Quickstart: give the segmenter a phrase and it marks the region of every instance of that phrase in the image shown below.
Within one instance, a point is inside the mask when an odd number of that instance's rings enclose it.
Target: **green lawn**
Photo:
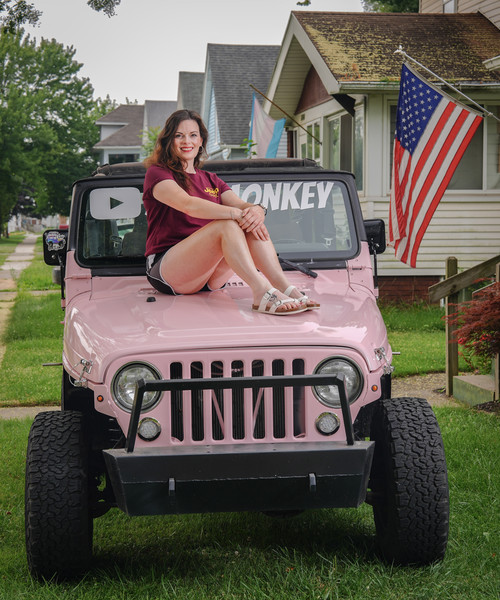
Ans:
[[[451,498],[451,525],[448,549],[443,562],[423,568],[397,567],[383,563],[376,555],[371,508],[364,504],[360,509],[311,511],[290,519],[276,520],[257,513],[192,515],[139,518],[130,518],[115,509],[95,521],[94,550],[95,558],[91,571],[81,579],[67,583],[38,583],[31,580],[27,570],[23,538],[24,459],[30,421],[0,421],[0,440],[3,453],[0,470],[0,599],[150,600],[263,599],[456,600],[497,599],[500,588],[499,539],[500,508],[499,503],[500,479],[498,417],[464,408],[436,408],[446,448]]]
[[[23,269],[17,282],[18,289],[22,291],[55,290],[61,289],[58,285],[52,282],[52,273],[53,267],[46,265],[43,259],[43,241],[42,236],[39,236],[35,245],[35,252],[33,260],[27,269]]]

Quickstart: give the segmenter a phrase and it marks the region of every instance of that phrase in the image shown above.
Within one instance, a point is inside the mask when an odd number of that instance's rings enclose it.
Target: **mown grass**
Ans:
[[[180,599],[185,600],[255,599],[450,600],[498,599],[500,581],[498,524],[500,520],[499,495],[500,486],[498,417],[464,408],[435,408],[446,447],[451,499],[450,543],[443,562],[420,568],[387,565],[377,557],[371,509],[366,504],[358,509],[310,511],[291,519],[276,520],[257,513],[195,515],[130,518],[115,509],[95,521],[94,561],[90,572],[77,581],[62,583],[39,583],[31,579],[27,570],[23,538],[23,469],[29,421],[0,421],[0,440],[4,450],[0,470],[0,598],[12,600],[43,600],[68,598],[86,600]]]
[[[44,363],[57,363],[61,361],[62,349],[63,317],[60,296],[57,292],[58,286],[52,283],[52,268],[43,263],[42,237],[36,241],[34,259],[28,267],[22,271],[17,283],[18,293],[15,304],[11,312],[8,326],[1,340],[7,346],[0,371],[0,404],[4,406],[56,404],[60,399],[61,367],[44,367]],[[36,290],[46,291],[51,289],[56,291],[39,296],[30,294]],[[23,237],[17,236],[17,243],[11,248],[11,252]]]
[[[24,238],[25,234],[23,233],[11,233],[8,238],[4,237],[0,237],[0,266],[4,264],[7,257],[13,252],[20,241]]]
[[[0,404],[4,406],[51,404],[57,403],[60,397],[61,367],[42,366],[46,363],[60,363],[62,356],[62,337],[63,327],[61,321],[63,315],[60,305],[60,298],[58,294],[52,294],[45,296],[32,296],[25,292],[20,292],[11,313],[8,327],[3,337],[6,348],[0,371]]]
[[[381,310],[388,332],[389,341],[395,354],[393,358],[394,377],[400,377],[410,375],[419,375],[445,371],[446,343],[445,330],[444,309],[436,305],[428,305],[424,303],[417,303],[412,305],[396,305],[382,306]],[[459,356],[459,371],[468,371],[471,367]]]
[[[43,259],[43,240],[41,235],[37,240],[35,246],[35,252],[34,257],[30,265],[22,271],[17,281],[17,286],[20,291],[25,291],[56,290],[60,287],[52,281],[52,273],[53,267],[46,265]]]

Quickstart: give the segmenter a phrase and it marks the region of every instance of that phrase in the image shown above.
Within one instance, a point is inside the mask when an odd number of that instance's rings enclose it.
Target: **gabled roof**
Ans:
[[[404,51],[445,79],[468,82],[500,82],[500,73],[488,71],[482,62],[500,54],[500,30],[480,13],[460,14],[363,13],[331,13],[293,12],[294,16],[307,33],[320,54],[338,81],[380,81],[386,78],[400,78],[401,57],[393,53],[401,45]]]
[[[229,45],[207,44],[207,77],[209,70],[215,98],[220,137],[223,144],[238,145],[248,136],[251,115],[252,93],[251,84],[264,93],[266,92],[275,63],[280,50],[280,46]]]
[[[137,104],[122,104],[96,121],[96,125],[113,124],[131,124],[135,122],[142,122],[143,112],[144,106]]]
[[[96,144],[93,149],[100,149],[110,147],[140,147],[142,143],[142,135],[144,112],[144,105],[120,105],[119,107],[97,120],[95,124],[99,126],[114,125],[123,125],[120,129]]]
[[[286,110],[294,112],[304,82],[311,65],[316,69],[329,94],[341,93],[375,85],[391,87],[399,83],[402,57],[394,52],[401,46],[407,54],[450,82],[477,85],[500,85],[500,71],[490,70],[482,63],[500,54],[500,30],[480,13],[452,14],[302,12],[294,11],[291,15],[270,89],[271,98]],[[276,109],[270,109],[271,116],[277,117]]]
[[[193,110],[201,114],[202,108],[202,96],[205,73],[201,72],[189,72],[181,71],[179,74],[178,86],[177,109],[184,109]]]

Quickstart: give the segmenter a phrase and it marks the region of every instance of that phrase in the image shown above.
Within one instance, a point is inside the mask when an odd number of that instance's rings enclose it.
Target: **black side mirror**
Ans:
[[[384,252],[386,248],[385,225],[383,219],[372,219],[363,221],[371,254],[380,254]]]
[[[65,258],[67,247],[68,229],[59,229],[53,230],[46,230],[43,234],[43,248],[44,260],[47,265],[54,266],[60,266],[65,263]]]

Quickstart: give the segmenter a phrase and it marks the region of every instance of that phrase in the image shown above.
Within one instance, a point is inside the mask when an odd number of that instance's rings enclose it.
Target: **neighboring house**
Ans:
[[[208,44],[202,103],[202,116],[209,131],[208,153],[210,158],[236,159],[246,157],[246,148],[242,147],[243,142],[249,135],[253,91],[250,84],[265,94],[280,50],[279,46],[230,45]],[[286,145],[283,144],[281,155],[286,155]]]
[[[442,13],[446,14],[457,13],[472,13],[480,11],[485,16],[498,27],[500,27],[500,2],[497,0],[420,0],[420,13]]]
[[[177,104],[177,109],[186,109],[194,111],[201,114],[202,110],[202,98],[205,73],[195,72],[184,72],[179,72]]]
[[[95,122],[100,129],[100,141],[92,148],[99,153],[99,164],[111,164],[138,161],[140,156],[142,143],[142,135],[144,112],[144,105],[130,105],[121,105]]]
[[[292,116],[304,129],[288,119],[287,123],[290,155],[314,158],[325,167],[350,170],[355,173],[365,218],[379,217],[388,222],[393,143],[402,57],[394,52],[401,45],[408,54],[445,79],[460,87],[462,91],[496,115],[500,115],[500,70],[493,58],[500,56],[500,30],[481,14],[425,14],[292,12],[268,91],[269,98]],[[444,261],[447,256],[457,256],[460,269],[469,267],[500,253],[500,198],[499,123],[492,118],[487,118],[474,136],[430,224],[420,249],[416,270],[395,259],[391,248],[379,259],[382,293],[391,296],[391,282],[400,292],[406,288],[406,298],[423,296],[428,286],[444,275]],[[275,120],[283,114],[267,101],[263,107]],[[312,134],[322,142],[316,142],[307,132]]]
[[[99,155],[99,164],[112,164],[138,161],[143,159],[142,150],[143,141],[147,130],[163,126],[168,116],[176,110],[177,103],[173,101],[146,101],[144,105],[121,105],[98,120],[96,124],[100,129],[100,140],[93,148]]]

